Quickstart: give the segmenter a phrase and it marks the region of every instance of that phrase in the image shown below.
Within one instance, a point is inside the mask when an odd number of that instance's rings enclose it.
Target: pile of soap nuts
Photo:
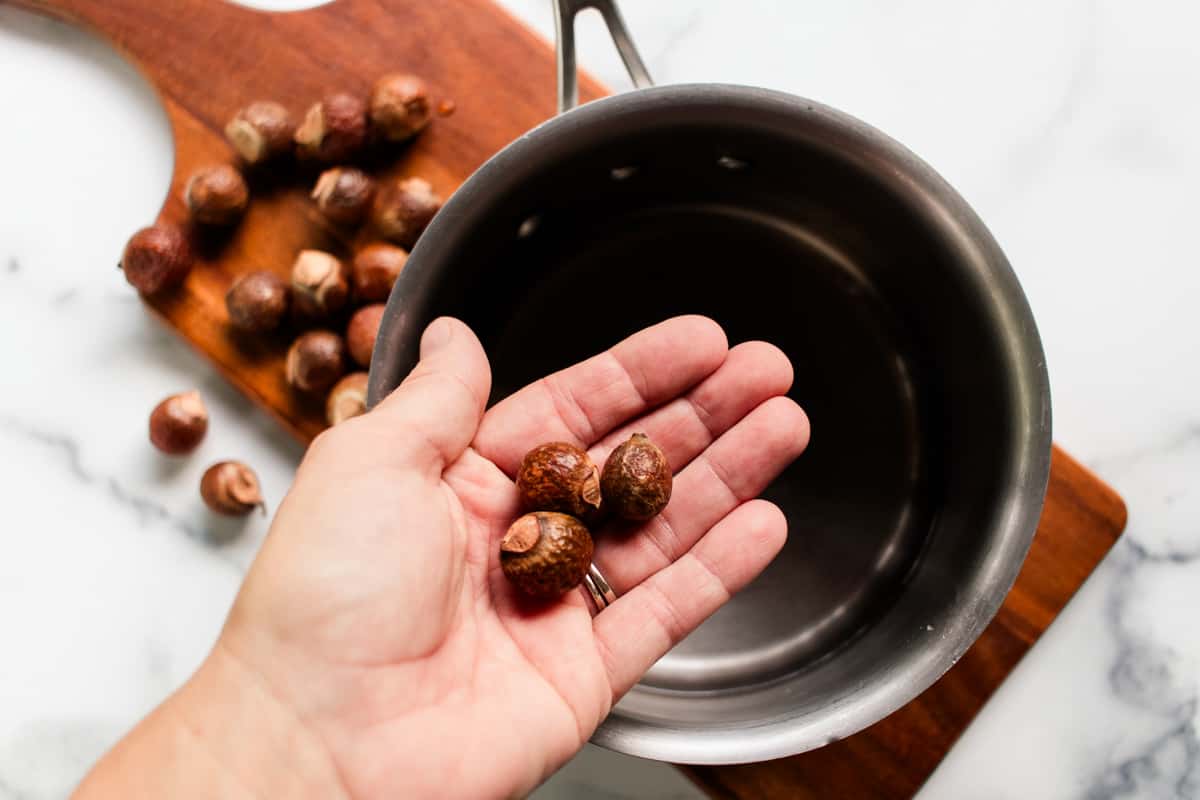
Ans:
[[[545,601],[557,598],[579,585],[588,571],[593,556],[593,541],[587,525],[596,525],[609,515],[628,521],[647,521],[661,512],[670,500],[673,476],[665,455],[648,437],[637,432],[611,452],[601,472],[584,450],[567,442],[551,442],[534,448],[525,455],[518,471],[516,485],[524,514],[510,526],[500,543],[500,559],[503,573],[516,588],[531,598]]]
[[[125,248],[121,264],[128,282],[145,295],[159,295],[180,286],[192,268],[194,248],[188,237],[239,223],[249,205],[251,193],[243,172],[317,164],[322,168],[309,195],[319,213],[334,229],[347,234],[367,224],[371,241],[346,260],[333,253],[305,248],[296,254],[287,280],[271,269],[257,269],[236,277],[225,296],[228,324],[244,344],[283,333],[292,338],[284,363],[284,377],[293,390],[306,397],[324,398],[326,422],[331,426],[366,411],[367,370],[386,301],[412,247],[443,203],[427,181],[413,176],[381,184],[353,163],[372,151],[412,139],[429,125],[432,114],[428,88],[418,76],[394,72],[378,79],[366,100],[348,92],[331,92],[309,107],[298,125],[283,104],[267,100],[254,102],[235,112],[224,132],[240,163],[207,165],[196,170],[185,183],[181,196],[192,224],[190,232],[163,221],[134,233]],[[155,408],[150,420],[151,440],[161,451],[175,455],[193,451],[207,430],[207,414],[198,392],[170,396]],[[263,504],[257,480],[252,470],[237,462],[222,462],[205,473],[200,492],[211,509],[225,514],[243,514]]]
[[[288,331],[294,337],[285,361],[285,378],[293,389],[306,396],[324,397],[327,422],[332,425],[365,411],[366,374],[385,301],[414,244],[443,203],[427,181],[412,176],[381,184],[353,162],[371,151],[412,139],[429,125],[432,114],[428,88],[420,78],[397,72],[379,78],[366,100],[347,92],[330,93],[311,106],[297,125],[286,108],[275,101],[257,101],[235,112],[224,131],[241,164],[216,164],[198,168],[185,183],[181,194],[195,233],[236,224],[246,212],[251,194],[242,170],[312,163],[323,167],[310,193],[314,205],[330,226],[344,234],[368,224],[370,242],[346,259],[322,250],[304,249],[296,254],[287,279],[280,276],[278,268],[253,270],[236,278],[225,297],[229,325],[243,342]],[[189,233],[164,221],[134,233],[126,245],[121,264],[128,281],[143,294],[156,295],[181,285],[193,263]]]

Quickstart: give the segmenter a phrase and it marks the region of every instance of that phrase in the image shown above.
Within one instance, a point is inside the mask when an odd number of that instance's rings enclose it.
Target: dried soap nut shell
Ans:
[[[209,225],[230,225],[242,217],[249,203],[249,190],[240,172],[230,165],[220,164],[201,168],[192,174],[185,186],[184,193],[185,204],[192,218],[197,222]]]
[[[593,556],[593,540],[584,523],[569,515],[551,512],[534,512],[523,516],[512,524],[500,542],[500,558],[502,570],[507,579],[523,594],[537,600],[553,600],[580,585],[587,572]]]
[[[670,500],[673,482],[671,469],[664,454],[649,438],[636,432],[631,438],[617,447],[609,456],[601,476],[601,489],[606,509],[624,519],[638,521],[648,520],[662,511]]]
[[[233,461],[225,461],[213,465],[202,476],[200,490],[202,498],[208,507],[215,512],[230,516],[243,516],[258,508],[265,514],[265,506],[257,477],[251,469],[242,463]]]
[[[353,167],[334,167],[322,173],[318,178],[311,195],[322,215],[337,225],[351,226],[361,222],[368,210],[374,193],[375,181],[363,171]]]
[[[167,397],[154,408],[149,419],[149,437],[152,444],[161,452],[171,455],[180,455],[192,452],[202,442],[208,427],[208,412],[200,394],[194,390]]]
[[[359,366],[369,367],[381,322],[386,306],[381,303],[362,307],[352,316],[348,324],[346,337],[348,350],[352,358]]]
[[[324,392],[334,385],[346,370],[346,359],[345,346],[341,337],[329,331],[316,330],[302,335],[290,346],[285,363],[285,376],[289,385],[301,392],[313,394]]]
[[[177,286],[183,282],[192,267],[192,255],[185,236],[179,228],[165,224],[157,224],[137,231],[128,241],[120,263],[127,281],[144,295],[153,295]]]
[[[264,333],[277,329],[286,317],[290,304],[291,290],[287,282],[272,272],[261,270],[248,273],[238,278],[226,293],[225,301],[230,323],[235,329],[250,333]]]
[[[374,85],[369,102],[369,113],[372,129],[377,136],[388,141],[403,141],[416,135],[429,124],[431,117],[431,108],[428,89],[423,80],[415,76],[402,73],[392,73],[379,78]]]
[[[291,279],[294,306],[301,314],[311,319],[321,320],[336,314],[345,307],[349,299],[348,270],[342,261],[329,253],[317,250],[303,250],[298,255],[293,265]]]
[[[367,127],[366,106],[360,98],[346,93],[331,93],[309,108],[294,136],[297,152],[302,158],[313,159],[329,163],[350,160],[360,152],[366,139]]]
[[[376,192],[371,211],[372,223],[379,235],[410,250],[441,207],[442,201],[427,181],[419,178],[408,178],[384,185]]]
[[[402,248],[385,242],[375,242],[364,247],[354,256],[351,267],[351,280],[354,296],[357,302],[366,303],[386,302],[396,281],[408,258],[408,252]]]
[[[328,424],[333,426],[366,412],[367,406],[368,372],[355,372],[345,376],[333,387],[326,402],[326,416]]]
[[[586,452],[573,444],[562,442],[552,442],[538,446],[526,454],[518,470],[516,482],[522,508],[529,511],[555,511],[586,519],[596,512],[601,505],[600,472]]]
[[[275,101],[257,101],[238,111],[225,127],[226,137],[240,157],[248,164],[258,164],[290,152],[296,125],[286,108]]]

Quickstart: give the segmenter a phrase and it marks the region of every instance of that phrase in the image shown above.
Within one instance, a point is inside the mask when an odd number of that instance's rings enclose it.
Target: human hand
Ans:
[[[527,387],[484,413],[491,377],[485,354],[472,332],[457,320],[439,319],[424,333],[419,366],[378,408],[319,436],[306,456],[208,662],[175,699],[171,716],[189,729],[233,784],[271,796],[273,756],[291,769],[289,792],[359,797],[504,797],[528,792],[581,748],[612,706],[653,663],[763,569],[784,544],[787,523],[778,508],[754,497],[803,450],[808,440],[808,419],[784,394],[791,384],[792,367],[778,348],[756,341],[728,349],[722,329],[703,317],[680,317],[642,331],[606,352]],[[580,590],[550,604],[533,604],[516,594],[499,569],[498,541],[519,512],[513,477],[525,451],[542,442],[562,439],[586,447],[597,464],[634,431],[644,432],[660,445],[676,473],[673,497],[663,514],[631,531],[595,531],[595,561],[619,597],[594,619]],[[248,727],[265,729],[258,747],[231,748],[226,740]]]

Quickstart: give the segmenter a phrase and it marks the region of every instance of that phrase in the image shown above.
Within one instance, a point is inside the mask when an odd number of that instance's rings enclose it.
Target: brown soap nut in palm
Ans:
[[[586,526],[573,516],[552,512],[534,512],[522,516],[512,524],[500,542],[500,559],[503,573],[510,582],[525,595],[538,600],[556,599],[580,584],[587,573],[593,554],[593,540]]]
[[[225,127],[226,137],[243,161],[250,165],[258,164],[290,152],[296,126],[288,110],[282,105],[273,101],[256,101],[238,111]]]
[[[311,195],[322,215],[335,224],[347,226],[355,225],[362,221],[368,210],[375,190],[375,181],[363,171],[353,167],[335,167],[323,172],[318,178]]]
[[[383,302],[387,300],[396,281],[408,258],[408,252],[402,248],[385,242],[377,242],[368,245],[360,250],[354,257],[351,264],[351,280],[354,296],[357,302],[368,303]]]
[[[600,473],[588,454],[580,448],[568,442],[552,442],[537,446],[525,455],[518,470],[516,483],[522,508],[528,511],[555,511],[586,519],[595,513],[601,505]]]
[[[345,373],[346,367],[345,345],[341,337],[329,331],[317,330],[303,334],[293,342],[286,356],[285,367],[286,380],[293,388],[304,393],[317,394],[326,391]]]
[[[243,275],[236,280],[226,294],[225,301],[230,323],[235,329],[250,333],[264,333],[277,329],[286,317],[290,304],[291,290],[287,282],[273,272],[258,270]]]
[[[294,135],[297,152],[302,158],[312,159],[329,163],[350,160],[360,152],[366,140],[367,128],[366,104],[359,98],[347,93],[331,93],[309,108]]]
[[[257,476],[251,469],[244,464],[234,461],[225,461],[212,465],[201,478],[200,493],[205,503],[212,511],[229,516],[244,516],[257,508],[265,514],[265,506]]]
[[[368,373],[363,371],[348,374],[335,384],[326,401],[326,418],[329,425],[334,426],[346,420],[360,415],[366,412],[367,404]]]
[[[372,130],[380,138],[393,142],[406,140],[416,135],[429,124],[431,117],[429,93],[424,81],[413,75],[401,73],[391,73],[381,77],[374,84],[369,103],[369,114]]]
[[[605,509],[626,520],[641,521],[648,520],[662,511],[670,500],[673,482],[671,469],[663,452],[645,434],[635,433],[631,438],[614,449],[605,463],[601,478],[601,488]]]
[[[379,303],[366,306],[356,311],[349,321],[346,336],[347,348],[353,360],[362,367],[369,367],[380,324],[386,307],[385,304]]]
[[[350,290],[348,269],[341,260],[329,253],[317,250],[303,250],[298,255],[293,265],[291,276],[291,285],[294,305],[299,313],[308,319],[323,320],[341,311],[348,303]]]
[[[249,201],[249,190],[240,172],[230,165],[223,164],[204,167],[194,172],[185,185],[184,200],[191,217],[198,222],[210,225],[228,225],[237,221],[244,213]]]
[[[382,237],[411,250],[419,237],[441,207],[442,201],[428,182],[420,178],[408,178],[385,184],[377,191],[371,209],[372,224]]]
[[[154,408],[149,419],[149,437],[152,444],[161,452],[171,455],[179,455],[191,452],[202,442],[208,427],[208,411],[198,391],[192,390],[167,397]]]
[[[143,294],[152,295],[181,284],[190,271],[193,263],[190,249],[182,231],[174,226],[160,223],[137,231],[128,241],[121,260],[121,265],[127,281]]]

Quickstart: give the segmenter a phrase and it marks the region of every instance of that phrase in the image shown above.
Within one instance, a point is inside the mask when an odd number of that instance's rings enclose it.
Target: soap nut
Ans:
[[[310,319],[323,320],[341,311],[349,300],[348,270],[340,259],[327,252],[316,250],[303,250],[297,256],[292,268],[291,285],[295,307],[300,314]]]
[[[247,207],[249,199],[249,190],[240,172],[230,165],[222,164],[203,167],[194,172],[185,185],[184,198],[186,206],[192,218],[199,223],[210,225],[229,225],[240,219]]]
[[[235,329],[249,333],[265,333],[276,329],[281,325],[287,314],[290,305],[291,289],[285,281],[273,272],[259,270],[242,275],[232,284],[225,297],[225,301],[230,323]]]
[[[366,106],[360,98],[347,93],[331,93],[308,109],[303,120],[294,135],[297,152],[300,157],[330,163],[350,160],[358,154],[365,142],[367,130]]]
[[[319,210],[325,218],[338,225],[349,226],[359,223],[368,211],[375,187],[375,181],[363,171],[353,167],[335,167],[323,172],[318,178],[311,195]]]
[[[257,508],[265,514],[265,505],[257,476],[247,465],[234,461],[224,461],[213,465],[202,476],[200,490],[203,501],[214,512],[229,516],[244,516]]]
[[[366,412],[367,406],[368,372],[363,371],[347,374],[334,385],[326,401],[326,418],[329,425],[334,426],[346,420],[360,415]]]
[[[596,512],[601,504],[600,472],[586,451],[568,442],[550,442],[534,448],[525,455],[518,469],[516,481],[521,507],[528,511],[548,511],[559,512],[586,519]]]
[[[442,201],[428,182],[420,178],[407,178],[383,185],[376,193],[371,210],[372,225],[382,237],[411,250],[419,237],[441,207]]]
[[[375,83],[369,100],[369,113],[372,129],[376,135],[385,140],[395,142],[411,138],[427,126],[431,118],[431,110],[428,90],[423,80],[413,75],[401,73],[393,73],[382,76]]]
[[[606,461],[601,477],[601,491],[606,509],[624,519],[634,521],[648,520],[662,511],[670,500],[673,482],[671,469],[663,452],[644,434],[637,433],[614,449]]]
[[[359,365],[363,367],[369,367],[382,318],[386,308],[385,304],[379,303],[366,306],[358,310],[351,318],[347,327],[346,340],[348,350],[352,359]]]
[[[191,270],[192,264],[192,255],[185,236],[179,228],[166,224],[157,224],[138,231],[128,240],[120,263],[127,281],[144,295],[153,295],[181,284]]]
[[[234,149],[246,164],[253,165],[284,155],[290,151],[296,126],[288,110],[279,103],[272,101],[256,101],[239,110],[226,125],[225,134]]]
[[[356,253],[351,264],[351,280],[354,298],[359,302],[366,303],[383,302],[387,300],[396,281],[408,258],[408,252],[402,248],[385,242],[376,242],[366,246]]]
[[[346,369],[345,345],[341,337],[331,331],[317,330],[303,334],[293,342],[286,356],[285,367],[286,381],[295,389],[304,393],[314,394],[326,391],[343,375]]]
[[[534,512],[522,516],[512,524],[500,542],[500,562],[504,576],[521,592],[531,598],[544,601],[558,598],[581,583],[591,563],[594,547],[591,535],[582,522],[569,515],[552,512]]]
[[[152,444],[161,452],[171,455],[182,455],[195,450],[204,438],[208,427],[208,411],[198,391],[192,390],[165,398],[153,409],[149,419],[149,437]]]

